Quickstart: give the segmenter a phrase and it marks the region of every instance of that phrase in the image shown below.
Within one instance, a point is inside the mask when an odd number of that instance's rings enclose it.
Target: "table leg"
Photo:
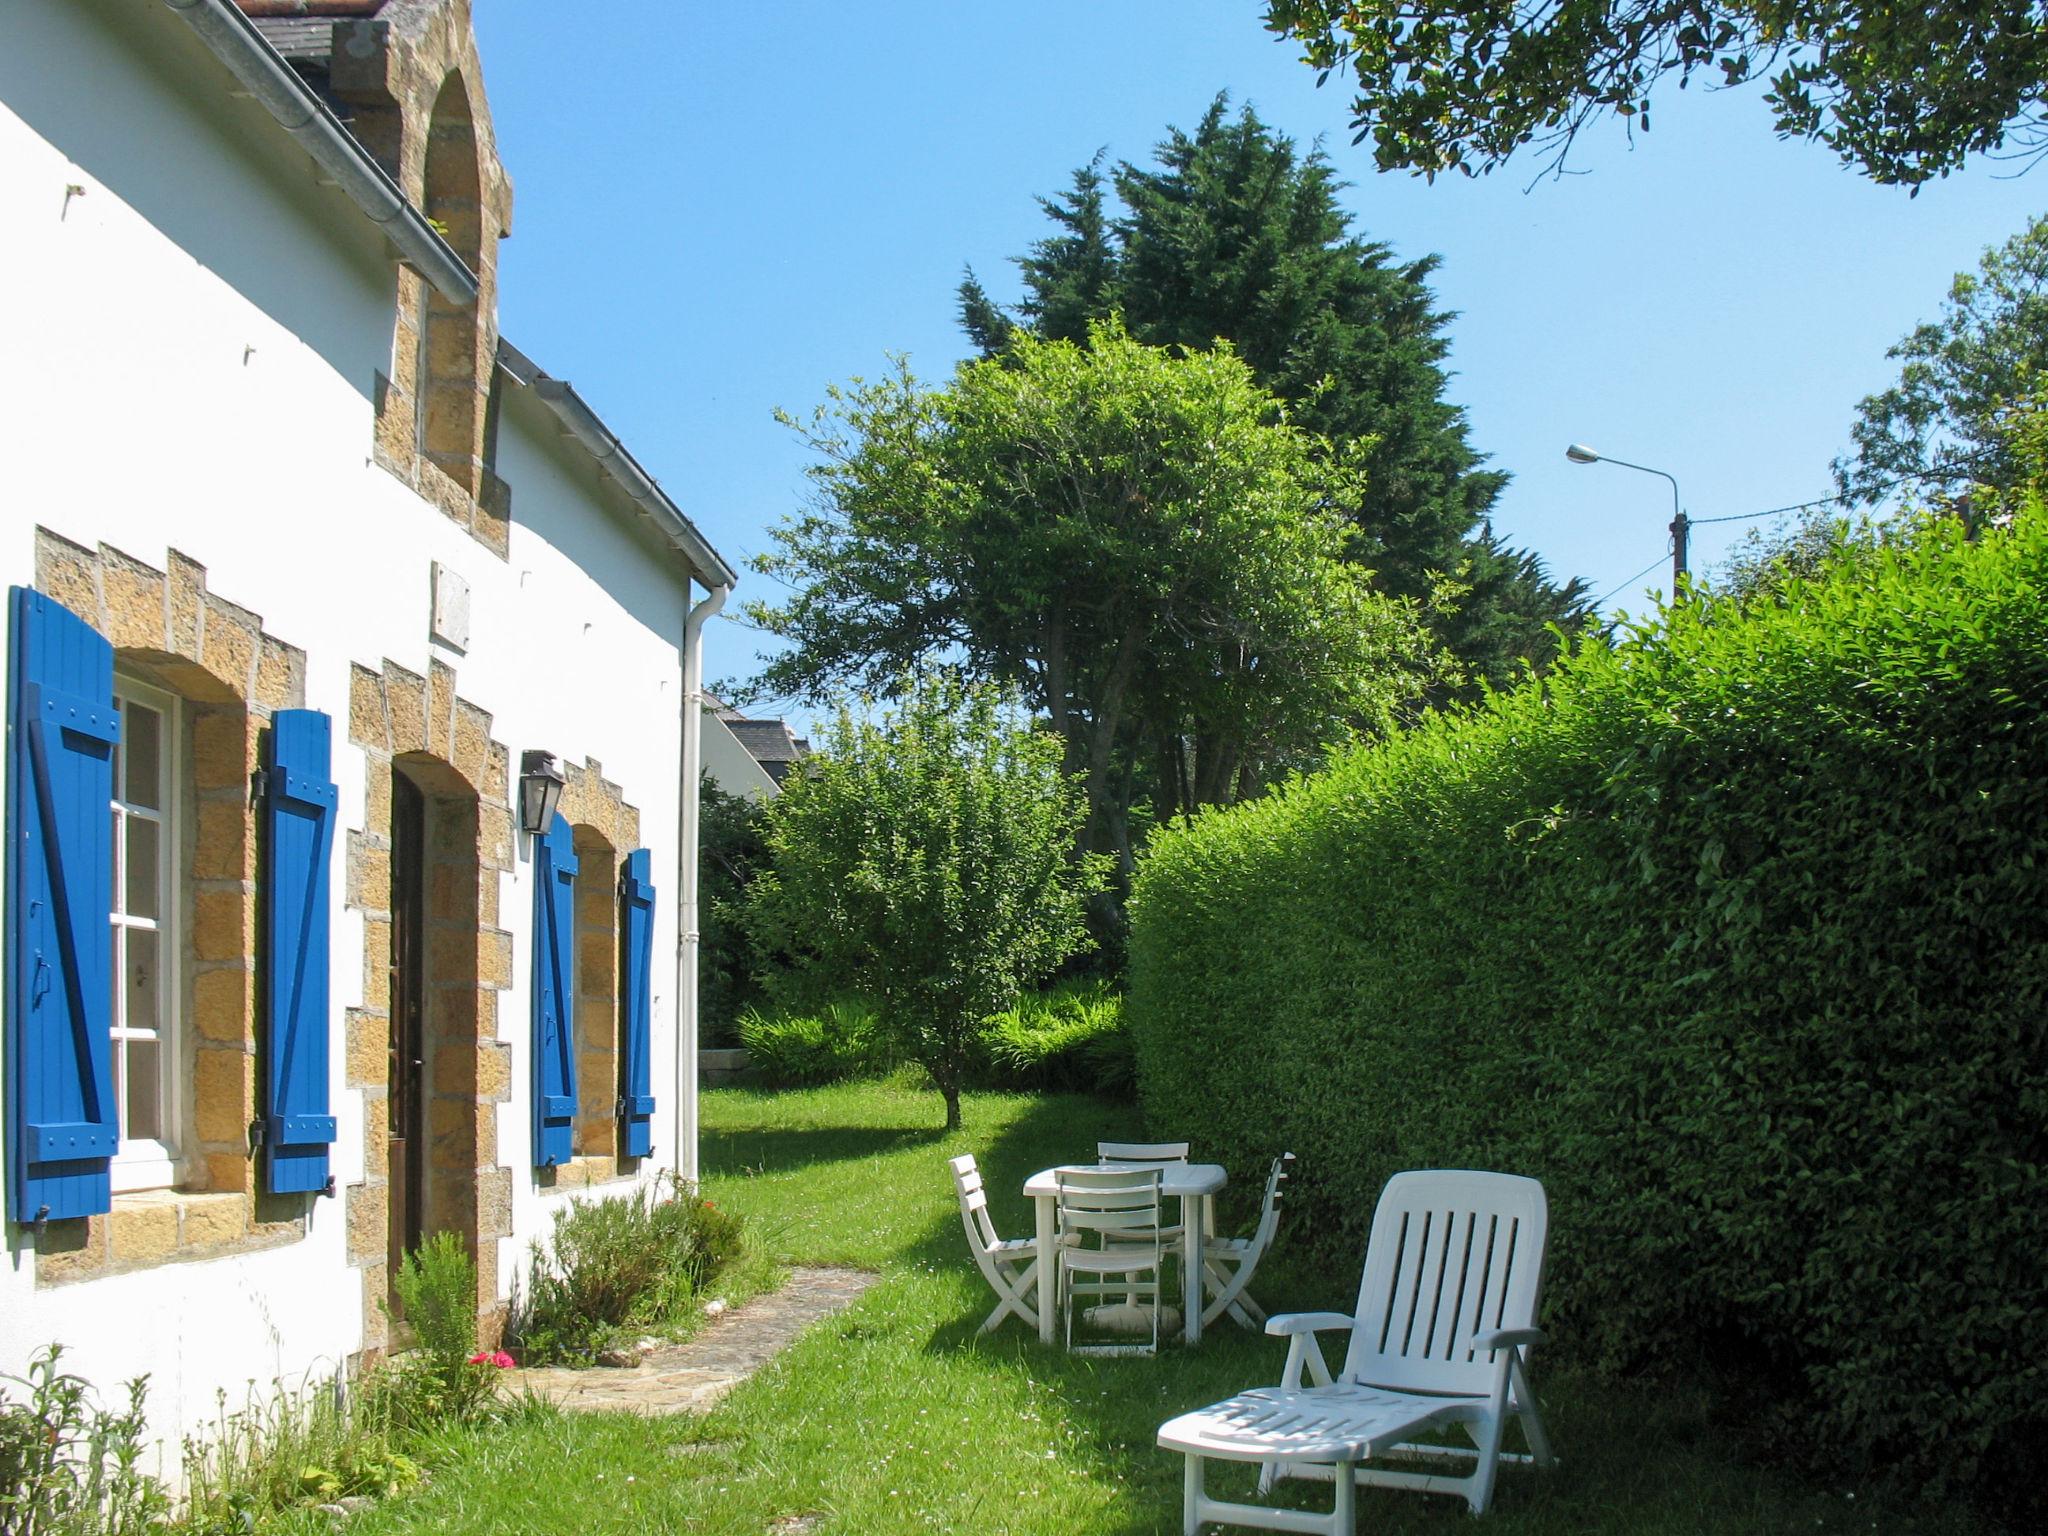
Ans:
[[[1184,1230],[1184,1338],[1188,1345],[1198,1344],[1201,1336],[1205,1284],[1202,1256],[1203,1229],[1213,1218],[1210,1197],[1204,1196],[1195,1212],[1186,1211],[1187,1199],[1182,1201],[1182,1222]]]
[[[1048,1346],[1055,1342],[1055,1318],[1057,1291],[1055,1222],[1057,1200],[1051,1196],[1036,1196],[1034,1200],[1036,1225],[1037,1275],[1037,1307],[1040,1341]]]

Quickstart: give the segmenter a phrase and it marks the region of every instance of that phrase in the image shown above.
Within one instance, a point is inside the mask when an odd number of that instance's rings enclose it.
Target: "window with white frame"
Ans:
[[[175,697],[117,674],[114,694],[122,722],[114,767],[111,1034],[119,1145],[112,1171],[116,1191],[165,1187],[176,1180],[179,1083],[177,919],[181,846],[177,814],[178,712]]]

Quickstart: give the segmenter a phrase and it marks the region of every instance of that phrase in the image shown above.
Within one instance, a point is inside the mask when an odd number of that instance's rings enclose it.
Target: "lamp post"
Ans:
[[[1583,444],[1571,444],[1566,451],[1566,457],[1575,464],[1589,464],[1603,462],[1660,476],[1671,484],[1675,517],[1669,526],[1673,541],[1673,558],[1674,598],[1680,581],[1687,571],[1689,519],[1680,506],[1678,486],[1675,478],[1665,471],[1620,460],[1600,454]]]

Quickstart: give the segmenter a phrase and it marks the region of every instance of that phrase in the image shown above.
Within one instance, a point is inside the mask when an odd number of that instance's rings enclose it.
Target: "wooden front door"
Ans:
[[[392,807],[390,1025],[388,1106],[389,1124],[389,1275],[395,1280],[403,1257],[418,1248],[421,1239],[426,1151],[424,1116],[425,1007],[426,799],[404,772],[394,770]]]

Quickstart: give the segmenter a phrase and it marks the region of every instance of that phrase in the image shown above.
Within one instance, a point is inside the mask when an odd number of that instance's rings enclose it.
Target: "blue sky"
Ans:
[[[1407,256],[1441,255],[1435,290],[1453,321],[1451,398],[1468,410],[1473,444],[1515,477],[1496,508],[1496,528],[1620,607],[1644,608],[1643,587],[1665,584],[1666,482],[1607,465],[1572,466],[1562,454],[1570,441],[1671,472],[1695,518],[1748,513],[1827,494],[1858,400],[1896,376],[1884,350],[1938,307],[1951,277],[2039,210],[2048,181],[1988,161],[1910,197],[1841,169],[1825,149],[1775,140],[1759,90],[1661,92],[1653,132],[1630,151],[1619,127],[1582,138],[1570,177],[1538,180],[1535,159],[1484,179],[1434,184],[1377,172],[1349,140],[1347,91],[1325,87],[1261,26],[1257,0],[1056,0],[1001,6],[919,0],[731,6],[622,0],[587,6],[480,0],[476,18],[500,153],[517,187],[514,235],[501,247],[501,317],[506,334],[551,373],[571,379],[729,559],[745,560],[803,494],[801,444],[770,413],[806,414],[831,382],[878,371],[895,351],[937,381],[964,355],[954,288],[971,264],[1000,300],[1018,293],[1010,261],[1048,228],[1034,200],[1102,148],[1114,159],[1146,159],[1168,124],[1192,125],[1219,89],[1302,141],[1325,138],[1359,230]],[[708,641],[707,678],[747,676],[761,637],[721,623]],[[1699,528],[1693,565],[1712,566],[1747,525]]]

